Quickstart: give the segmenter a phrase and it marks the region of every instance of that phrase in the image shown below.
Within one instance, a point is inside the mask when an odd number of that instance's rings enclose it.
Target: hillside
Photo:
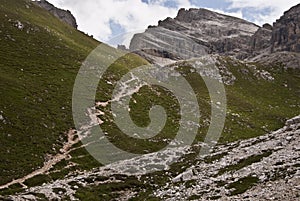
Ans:
[[[263,199],[257,189],[261,187],[266,188],[266,195],[274,195],[276,185],[284,183],[282,191],[296,192],[279,199],[297,199],[298,189],[293,189],[299,178],[299,151],[300,69],[290,61],[289,65],[280,61],[271,61],[259,54],[249,60],[239,60],[240,56],[248,53],[246,44],[238,43],[241,39],[246,41],[271,33],[247,21],[200,9],[201,15],[195,10],[188,11],[182,10],[177,18],[161,21],[159,25],[172,32],[165,40],[166,47],[162,47],[160,38],[154,39],[159,32],[152,32],[153,36],[145,34],[136,35],[132,42],[135,51],[143,51],[144,58],[132,53],[124,53],[97,41],[57,18],[46,10],[28,0],[1,0],[0,5],[0,92],[1,96],[0,109],[0,130],[1,136],[0,159],[0,199],[15,200],[172,200],[185,199],[196,200],[203,199],[210,200],[224,198],[233,199],[252,198],[253,194]],[[74,100],[77,90],[74,86],[79,86],[79,96],[92,90],[90,84],[106,69],[95,89],[96,94],[89,108],[83,108],[83,114],[89,121],[79,127],[74,110],[81,103]],[[158,130],[159,135],[143,138],[144,133],[133,133],[129,136],[120,128],[113,108],[125,109],[134,124],[150,132]],[[101,163],[94,152],[95,146],[102,143],[105,149],[107,144],[112,143],[118,148],[139,156],[119,161],[114,160],[123,154],[104,149],[106,160],[116,162],[111,164]],[[221,132],[218,139],[206,139],[215,114],[213,110],[220,110],[226,114],[224,126],[218,125]],[[190,109],[199,108],[198,112],[193,110],[187,112],[187,119],[181,120],[184,115],[181,108],[186,108],[192,99],[181,83],[188,83],[197,103]],[[226,108],[211,95],[210,90],[215,90],[215,97],[222,92],[210,88],[207,83],[224,86]],[[194,36],[183,37],[187,45],[193,45],[196,38],[198,43],[194,46],[180,46],[181,43],[166,43],[173,38],[180,36],[176,31],[189,33]],[[142,67],[149,64],[145,59],[154,63],[167,57],[171,62],[166,66],[154,65],[155,70],[144,71]],[[189,32],[191,17],[197,26],[206,28],[203,33]],[[210,143],[217,144],[207,155],[200,155],[202,147],[209,147]],[[153,80],[168,80],[169,78],[177,84],[161,85]],[[227,29],[205,38],[210,30],[213,34],[225,22]],[[179,55],[161,51],[171,49],[180,48]],[[206,60],[213,63],[219,74],[205,65]],[[94,135],[94,131],[100,127],[104,132],[103,136]],[[188,137],[181,140],[175,135],[179,131]],[[191,140],[189,135],[192,128],[196,128],[196,135]],[[149,112],[154,105],[160,105],[165,111],[159,108],[153,112]],[[298,56],[297,52],[290,52],[285,50],[285,54]],[[131,124],[123,119],[121,122],[131,129]],[[130,89],[131,83],[143,84]],[[161,130],[156,128],[161,122],[165,123]],[[115,62],[109,63],[115,55],[119,56]],[[148,51],[144,51],[139,45],[146,45]],[[255,47],[260,51],[270,46]],[[196,122],[193,118],[199,112],[199,118]],[[176,143],[168,149],[162,149],[172,143]],[[210,18],[211,23],[205,24],[206,18]],[[184,96],[182,100],[177,98],[177,94]],[[141,81],[137,75],[141,75],[145,80]],[[187,82],[180,82],[180,76]],[[86,71],[81,71],[82,67],[87,67]],[[82,75],[84,80],[77,81]],[[202,169],[208,170],[201,175]],[[145,33],[151,32],[151,26]],[[130,99],[124,99],[131,93]],[[234,32],[229,31],[235,26]],[[188,51],[196,54],[191,56]]]
[[[12,179],[21,177],[32,171],[43,164],[46,153],[52,153],[64,142],[66,132],[73,127],[71,112],[71,103],[72,87],[76,74],[81,63],[91,50],[96,47],[99,43],[61,22],[56,18],[42,9],[28,1],[18,0],[14,1],[5,0],[1,2],[1,9],[1,26],[0,36],[1,50],[0,54],[1,60],[0,66],[1,74],[1,101],[0,106],[2,120],[0,128],[1,132],[1,170],[0,183],[4,184]]]
[[[89,53],[101,43],[62,22],[50,13],[29,1],[21,0],[3,0],[0,4],[0,19],[1,23],[0,34],[0,43],[1,47],[0,54],[0,71],[1,100],[0,104],[1,118],[0,124],[1,140],[0,155],[1,159],[0,168],[0,185],[23,176],[42,166],[47,158],[47,154],[56,154],[66,140],[68,131],[74,127],[72,116],[72,94],[75,77],[82,63]]]

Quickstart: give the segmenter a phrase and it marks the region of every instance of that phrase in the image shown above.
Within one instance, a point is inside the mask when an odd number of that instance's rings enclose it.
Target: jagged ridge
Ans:
[[[280,63],[289,68],[299,68],[300,66],[300,34],[300,18],[298,13],[300,12],[300,3],[289,10],[278,20],[272,25],[266,24],[261,27],[241,19],[221,14],[204,9],[180,9],[177,15],[174,19],[170,18],[158,22],[158,26],[149,26],[145,32],[134,36],[130,45],[130,50],[140,52],[138,53],[152,62],[159,63],[159,58],[167,58],[173,60],[188,59],[206,54],[210,54],[214,53],[232,56],[239,59],[249,59],[257,62]]]

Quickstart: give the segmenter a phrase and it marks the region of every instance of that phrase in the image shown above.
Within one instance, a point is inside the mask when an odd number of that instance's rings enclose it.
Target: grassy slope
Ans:
[[[1,29],[0,36],[0,76],[1,96],[0,109],[4,118],[6,123],[0,122],[1,142],[0,153],[1,161],[0,165],[1,173],[0,178],[0,183],[5,183],[13,178],[17,178],[31,171],[42,164],[44,154],[50,151],[54,143],[60,143],[64,141],[58,137],[64,132],[72,127],[71,105],[72,85],[81,61],[82,61],[92,48],[97,46],[97,42],[76,31],[72,28],[62,23],[54,17],[38,7],[21,0],[12,1],[8,0],[1,1],[0,14]],[[23,30],[16,28],[17,21],[20,21],[24,26]]]
[[[0,148],[0,184],[4,184],[14,178],[18,178],[30,172],[43,164],[45,153],[57,152],[51,149],[55,146],[57,151],[63,140],[64,133],[74,126],[72,120],[71,106],[72,90],[75,78],[81,64],[87,56],[99,43],[93,39],[65,24],[44,10],[34,5],[30,1],[20,0],[1,0],[0,5],[0,95],[1,96],[0,107],[1,114],[5,120],[0,122],[1,145]],[[24,25],[24,29],[19,29],[15,26],[19,21]],[[144,63],[142,59],[135,57],[135,60]],[[124,67],[131,64],[123,64]]]
[[[300,96],[300,70],[284,70],[279,65],[273,66],[263,66],[259,64],[247,64],[228,58],[220,58],[220,65],[225,66],[236,78],[233,85],[226,85],[227,105],[227,115],[224,129],[221,137],[218,143],[225,143],[248,138],[255,137],[280,128],[283,126],[286,120],[294,116],[298,115],[300,106],[299,100]],[[168,94],[158,87],[154,87],[151,89],[142,88],[141,92],[148,95],[136,94],[133,97],[137,103],[130,102],[130,113],[133,120],[138,125],[146,126],[149,122],[149,118],[148,113],[150,106],[154,103],[162,105],[167,111],[168,115],[174,122],[167,122],[165,129],[153,139],[170,138],[175,137],[170,133],[176,133],[176,123],[180,117],[178,113],[178,103]],[[177,69],[190,83],[198,97],[199,106],[202,117],[200,121],[200,126],[198,140],[202,140],[206,133],[208,123],[202,123],[210,121],[210,99],[205,84],[201,78],[197,73],[191,73],[189,69],[189,65],[184,62],[178,65]],[[109,107],[99,108],[107,114],[102,120],[109,122],[103,124],[104,129],[107,127],[114,130],[114,138],[120,133],[120,137],[112,140],[123,149],[127,149],[138,152],[138,150],[153,149],[166,146],[166,142],[153,143],[149,146],[146,141],[136,141],[140,148],[133,146],[127,147],[126,139],[121,133],[116,126],[112,125],[109,120],[113,119],[112,114],[109,115]],[[263,79],[254,73],[266,69],[275,79],[272,81]],[[113,87],[103,82],[98,93],[111,94]],[[135,140],[131,138],[127,138],[128,143]],[[116,80],[106,79],[114,83]],[[101,100],[108,101],[108,97]],[[156,96],[158,91],[161,96]],[[252,69],[255,65],[256,70]],[[170,97],[168,100],[166,96]]]
[[[223,62],[235,76],[237,79],[234,85],[226,87],[228,102],[228,114],[226,120],[224,132],[220,140],[222,142],[234,141],[240,139],[245,139],[258,136],[283,127],[286,120],[300,114],[299,113],[300,104],[299,100],[300,96],[300,70],[294,70],[290,69],[286,70],[280,65],[268,66],[264,66],[256,63],[252,64],[246,64],[231,60],[226,58]],[[259,70],[267,70],[275,78],[274,81],[265,80],[253,75]],[[258,70],[253,71],[253,66],[254,64]],[[250,73],[241,73],[247,71]],[[238,114],[238,117],[232,114]]]

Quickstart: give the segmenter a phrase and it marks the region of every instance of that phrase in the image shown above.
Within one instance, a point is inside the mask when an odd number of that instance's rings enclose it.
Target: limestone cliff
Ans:
[[[286,12],[284,14],[281,18],[274,23],[274,28],[272,34],[272,38],[271,42],[272,48],[272,52],[285,51],[296,52],[300,52],[300,4],[298,4]]]
[[[177,16],[174,19],[170,18],[158,22],[158,26],[149,26],[145,33],[137,34],[133,37],[130,46],[130,50],[158,49],[162,49],[166,51],[162,56],[171,55],[176,58],[183,59],[189,58],[207,53],[216,53],[230,55],[234,55],[240,58],[244,58],[247,54],[249,50],[248,45],[251,36],[256,32],[259,27],[254,24],[239,18],[228,16],[204,9],[180,9]]]
[[[300,4],[286,11],[282,17],[276,21],[273,25],[265,24],[261,27],[245,20],[230,16],[225,15],[204,9],[180,9],[177,15],[174,19],[170,17],[158,22],[158,26],[149,26],[145,33],[135,34],[129,47],[131,51],[135,51],[151,62],[156,63],[164,63],[172,61],[189,59],[207,54],[216,54],[229,56],[233,56],[238,59],[246,59],[258,62],[271,63],[280,63],[289,68],[300,68],[300,59],[299,55],[300,51]]]

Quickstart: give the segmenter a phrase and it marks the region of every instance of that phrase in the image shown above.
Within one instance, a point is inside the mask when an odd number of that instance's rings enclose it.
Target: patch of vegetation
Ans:
[[[30,187],[42,185],[43,183],[47,183],[51,181],[51,177],[50,177],[47,175],[37,175],[31,178],[26,180],[24,183],[26,186]]]
[[[51,171],[56,170],[60,170],[64,168],[68,165],[68,161],[64,159],[65,160],[62,160],[53,166],[50,170]]]
[[[66,190],[62,188],[54,188],[53,191],[54,192],[57,194],[62,194],[66,192]]]
[[[188,200],[197,200],[201,199],[201,196],[197,195],[193,195],[189,197]]]
[[[188,188],[189,188],[195,185],[197,181],[195,180],[189,180],[185,182],[185,187]]]
[[[224,168],[219,170],[218,174],[216,175],[221,175],[225,173],[226,172],[232,171],[236,171],[252,164],[260,161],[265,157],[267,157],[273,153],[271,151],[267,151],[259,155],[254,155],[247,158],[243,159],[239,161],[235,164],[227,166]]]
[[[280,66],[263,66],[257,63],[250,64],[240,63],[229,58],[219,61],[233,73],[236,78],[235,85],[227,86],[226,89],[228,104],[228,109],[231,114],[238,114],[238,116],[227,115],[224,131],[219,141],[223,143],[233,141],[240,139],[245,139],[258,136],[282,127],[287,118],[290,118],[297,115],[293,110],[300,107],[296,100],[300,97],[299,90],[299,86],[295,83],[299,84],[300,80],[298,76],[300,72],[299,70],[285,70]],[[255,71],[251,65],[256,67],[256,71],[268,70],[275,79],[272,81],[268,81],[258,77],[254,76]],[[244,68],[250,72],[248,74],[244,74],[239,71]],[[284,85],[285,83],[289,83],[287,88]]]
[[[259,181],[260,180],[256,177],[249,176],[240,179],[236,182],[230,184],[225,188],[231,189],[235,189],[231,192],[231,196],[243,193],[245,192]]]
[[[45,195],[41,193],[29,193],[37,197],[39,201],[46,201],[47,199]]]
[[[222,196],[213,196],[209,198],[212,200],[216,200],[222,198]]]
[[[76,197],[83,201],[88,200],[86,201],[101,200],[110,200],[117,199],[123,191],[125,191],[129,189],[140,187],[142,188],[143,184],[141,183],[136,179],[132,178],[128,178],[125,182],[117,182],[102,184],[97,186],[87,187],[80,188],[76,193]]]
[[[210,155],[204,158],[204,162],[207,163],[213,163],[215,161],[219,160],[228,154],[226,153],[219,153],[221,154]]]
[[[14,184],[9,187],[10,188],[5,188],[0,190],[0,195],[4,196],[9,195],[10,195],[23,191],[23,186],[20,184]]]
[[[53,181],[58,179],[62,179],[66,177],[66,176],[70,171],[70,169],[61,169],[63,170],[56,171],[52,171],[49,175]]]
[[[137,201],[144,200],[157,201],[161,201],[163,200],[157,197],[153,196],[151,191],[147,191],[147,189],[144,193],[144,191],[138,193],[138,196],[136,196],[132,198],[129,199],[129,201]]]

